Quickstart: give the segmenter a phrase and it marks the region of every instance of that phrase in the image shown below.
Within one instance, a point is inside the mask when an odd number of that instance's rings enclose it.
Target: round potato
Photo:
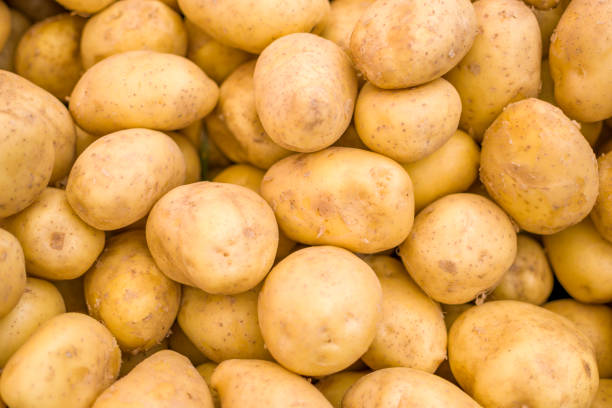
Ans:
[[[100,11],[117,0],[56,0],[58,3],[67,9],[72,10],[79,13],[90,14],[96,13]]]
[[[161,130],[174,130],[183,128],[208,114],[214,107],[218,98],[218,87],[199,67],[187,59],[180,56],[149,51],[130,51],[111,56],[101,61],[85,72],[76,85],[70,98],[70,110],[76,122],[85,130],[91,133],[101,135],[128,128],[143,128]]]
[[[473,4],[478,24],[478,33],[469,52],[445,77],[456,89],[459,93],[463,107],[460,122],[460,128],[465,130],[478,141],[482,140],[485,131],[493,121],[509,103],[526,98],[537,96],[540,83],[541,44],[539,26],[531,10],[521,0],[480,0]]]
[[[484,294],[498,283],[515,259],[517,248],[517,239],[513,225],[505,213],[491,201],[478,195],[464,193],[448,195],[432,203],[417,215],[411,232],[406,241],[401,244],[399,254],[409,274],[424,291],[435,300],[447,304],[457,304],[464,303]]]
[[[552,234],[577,223],[588,215],[595,203],[598,192],[597,160],[593,151],[577,127],[561,110],[546,102],[531,98],[507,106],[487,130],[482,144],[480,178],[491,196],[524,230],[538,234]]]
[[[121,378],[125,376],[144,360],[151,356],[159,351],[168,349],[168,341],[164,339],[161,343],[154,346],[148,350],[136,353],[122,353],[122,360],[120,369],[119,378]]]
[[[594,400],[590,406],[590,408],[607,408],[611,406],[612,402],[612,379],[600,379],[599,383],[599,387],[596,395]]]
[[[23,250],[17,238],[5,230],[0,228],[0,280],[2,284],[0,287],[0,319],[9,313],[17,304],[24,292],[26,285],[26,268]]]
[[[191,341],[182,330],[179,324],[175,321],[168,339],[169,341],[169,348],[189,358],[193,365],[196,366],[209,361],[204,355]]]
[[[339,46],[350,56],[350,43],[351,35],[355,27],[361,16],[365,11],[375,0],[344,0],[342,1],[333,1],[330,7],[330,11],[326,18],[319,24],[320,28],[320,36],[334,42]]]
[[[187,51],[187,32],[179,14],[161,2],[152,0],[124,0],[115,3],[89,19],[83,30],[81,42],[81,55],[83,67],[87,69],[103,59],[115,54],[136,50],[146,50],[185,56]]]
[[[265,173],[262,170],[247,164],[235,164],[226,168],[213,178],[213,182],[237,184],[250,189],[260,194],[260,187]]]
[[[452,372],[462,388],[484,407],[514,407],[527,406],[533,408],[560,407],[588,407],[597,390],[599,378],[595,356],[591,342],[568,320],[540,307],[528,303],[508,300],[489,302],[466,311],[454,323],[449,334],[449,359]]]
[[[183,135],[176,132],[167,132],[167,133],[177,145],[183,154],[186,169],[185,172],[185,179],[183,184],[189,184],[200,181],[201,175],[201,165],[200,158],[197,148]]]
[[[28,18],[18,11],[14,9],[10,9],[11,22],[10,25],[10,34],[3,48],[0,48],[0,69],[10,71],[14,71],[14,54],[20,39],[30,26],[31,24]]]
[[[61,294],[65,304],[66,312],[75,312],[88,314],[88,311],[85,299],[83,280],[83,277],[67,280],[57,280],[52,282]]]
[[[532,9],[533,12],[538,22],[540,28],[542,44],[542,55],[545,59],[548,56],[549,52],[551,37],[562,15],[570,1],[571,0],[560,0],[555,7],[544,10]]]
[[[599,192],[596,203],[590,215],[595,226],[601,235],[610,242],[612,242],[612,153],[608,153],[599,157],[598,162],[599,184]]]
[[[10,10],[3,1],[0,1],[0,49],[2,49],[5,45],[10,36],[11,32],[11,25],[12,23],[11,18],[11,14]]]
[[[175,188],[159,200],[150,213],[146,228],[147,242],[152,255],[162,272],[175,281],[199,288],[209,293],[230,295],[244,292],[256,286],[270,270],[276,254],[278,242],[278,230],[273,211],[259,195],[244,187],[222,183],[200,182]]]
[[[462,59],[470,49],[477,33],[476,18],[473,8],[469,0],[443,0],[434,2],[426,1],[391,0],[374,2],[363,14],[352,32],[350,46],[353,59],[358,69],[363,73],[367,80],[379,88],[392,89],[406,88],[424,84],[444,75]]]
[[[79,217],[93,227],[103,230],[112,230],[124,227],[144,217],[159,198],[173,188],[183,183],[185,178],[185,162],[182,152],[173,140],[163,133],[146,129],[128,129],[107,135],[95,141],[79,156],[70,172],[66,188],[66,195],[70,204]]]
[[[334,408],[341,408],[342,399],[350,387],[358,380],[362,377],[370,373],[372,371],[344,371],[325,377],[316,383],[315,386],[325,397],[330,402]]]

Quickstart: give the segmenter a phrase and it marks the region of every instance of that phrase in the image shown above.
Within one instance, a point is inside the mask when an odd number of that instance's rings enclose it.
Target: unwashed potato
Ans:
[[[11,14],[10,10],[3,1],[0,1],[0,50],[4,47],[11,33],[11,25],[12,23],[11,18]]]
[[[215,0],[179,0],[178,4],[187,18],[207,32],[212,37],[221,43],[234,48],[238,48],[251,53],[260,54],[262,50],[276,39],[292,33],[303,32],[308,32],[329,13],[329,2],[325,0],[293,0],[289,2],[282,0],[262,0],[254,2],[249,0],[235,0],[231,2],[219,2]]]
[[[20,12],[14,9],[10,9],[10,34],[2,49],[0,47],[0,69],[10,71],[14,71],[14,54],[20,39],[30,26],[31,24],[30,20]]]
[[[480,0],[473,4],[478,24],[478,33],[469,52],[445,77],[456,88],[460,95],[463,109],[461,114],[460,127],[465,130],[477,140],[481,140],[485,131],[493,121],[509,103],[537,95],[540,83],[541,40],[537,21],[531,10],[520,0]]]
[[[112,230],[124,227],[144,217],[159,198],[174,187],[183,184],[185,177],[185,162],[182,152],[171,138],[160,132],[147,129],[129,129],[112,133],[100,138],[93,143],[79,156],[70,172],[66,188],[66,195],[70,204],[79,217],[93,227],[103,230]]]
[[[182,330],[177,321],[171,328],[171,332],[169,338],[169,348],[189,358],[193,365],[196,366],[207,362],[208,360],[204,355],[191,341]]]
[[[404,169],[395,161],[373,152],[343,147],[332,147],[316,153],[293,155],[274,164],[267,172],[261,184],[261,193],[275,211],[279,225],[285,234],[292,240],[310,245],[335,245],[360,253],[374,253],[394,248],[406,238],[412,226],[414,202],[410,178]]]
[[[115,408],[119,406],[138,408],[213,408],[213,402],[208,387],[205,382],[187,358],[171,350],[162,350],[147,358],[130,371],[131,372],[105,390],[95,401],[91,408]]]
[[[370,373],[372,371],[344,371],[325,377],[316,383],[315,386],[335,408],[341,408],[342,399],[346,393],[354,383],[362,377]]]
[[[66,192],[60,189],[48,187],[41,194],[32,205],[9,219],[7,227],[20,241],[24,251],[26,266],[28,273],[40,277],[53,280],[74,279],[82,275],[90,268],[104,248],[105,240],[105,233],[94,228],[84,222],[73,210],[68,201]]]
[[[209,363],[205,363],[197,366],[196,369],[202,377],[206,383],[210,391],[213,402],[214,407],[219,408],[220,406],[219,396],[216,390],[211,385],[211,381],[212,375],[218,364],[210,362]]]
[[[552,234],[577,223],[588,215],[595,203],[598,192],[597,160],[593,151],[577,127],[561,110],[546,102],[531,98],[507,106],[487,130],[482,144],[480,178],[491,196],[524,230],[539,234]]]
[[[33,21],[40,21],[57,14],[61,13],[65,11],[56,1],[52,0],[6,0],[7,3],[13,8],[21,12]]]
[[[167,133],[177,145],[181,151],[183,155],[185,163],[185,178],[183,184],[188,184],[200,181],[201,175],[201,163],[198,151],[191,141],[181,134],[176,132],[167,132]]]
[[[67,9],[72,10],[78,13],[89,14],[97,13],[117,0],[56,0],[58,3]]]
[[[350,124],[357,95],[357,79],[350,60],[340,47],[330,41],[309,33],[299,33],[285,36],[275,41],[263,51],[257,61],[254,74],[255,98],[256,109],[264,129],[274,142],[286,149],[301,152],[313,152],[332,145],[344,132]]]
[[[549,53],[550,42],[552,34],[558,23],[570,0],[560,0],[555,7],[543,10],[534,9],[532,10],[538,22],[540,28],[542,44],[542,53],[543,57],[547,57]]]
[[[355,27],[361,16],[365,11],[375,0],[344,0],[342,1],[333,1],[330,7],[330,11],[326,18],[316,28],[320,28],[320,36],[334,42],[339,46],[350,56],[350,43],[351,35]]]
[[[596,395],[590,407],[591,408],[609,408],[612,404],[612,379],[600,379],[599,383],[599,387]]]
[[[87,303],[86,305],[83,282],[83,277],[79,277],[79,278],[67,280],[57,280],[52,282],[54,286],[58,289],[61,294],[65,304],[66,312],[75,312],[88,314]]]
[[[81,42],[81,55],[83,67],[87,69],[103,59],[112,55],[135,50],[146,50],[185,56],[187,51],[187,32],[179,14],[161,2],[152,0],[124,0],[115,3],[89,19],[83,30]]]
[[[111,56],[101,61],[86,71],[76,85],[70,98],[70,110],[77,124],[90,133],[102,135],[123,129],[140,127],[161,130],[174,130],[183,128],[208,114],[214,107],[218,98],[218,87],[196,64],[181,56],[150,51],[130,51]]]
[[[149,252],[143,230],[131,230],[110,238],[104,252],[85,276],[84,283],[85,297],[90,315],[103,323],[114,336],[123,351],[136,352],[145,351],[160,343],[167,335],[177,315],[180,303],[181,289],[179,284],[169,279],[159,270]]]
[[[565,407],[569,408],[588,407],[597,390],[599,378],[593,345],[570,321],[547,310],[528,303],[508,300],[489,302],[470,309],[461,315],[452,326],[449,335],[449,360],[452,371],[462,388],[484,407],[509,408],[524,406],[532,408]]]
[[[27,340],[11,358],[3,370],[0,386],[2,397],[10,407],[21,408],[34,406],[43,408],[60,407],[88,408],[102,391],[113,383],[119,372],[121,357],[120,351],[114,338],[104,326],[89,316],[79,313],[66,313],[54,317],[48,321]]]
[[[3,283],[0,286],[0,320],[6,315],[16,306],[23,294],[26,287],[26,266],[22,247],[17,238],[7,231],[0,228],[0,281]]]
[[[122,353],[122,360],[120,369],[119,378],[121,378],[125,376],[139,364],[146,359],[159,351],[168,349],[168,342],[166,338],[159,344],[157,344],[148,350],[136,353]]]
[[[612,243],[612,153],[607,153],[599,157],[598,162],[599,184],[599,192],[596,203],[590,215],[593,223],[602,237]]]
[[[263,407],[272,408],[282,408],[296,406],[306,406],[312,408],[331,408],[332,406],[326,399],[310,382],[272,362],[259,360],[235,360],[223,361],[214,371],[211,380],[212,388],[217,390],[223,408]]]

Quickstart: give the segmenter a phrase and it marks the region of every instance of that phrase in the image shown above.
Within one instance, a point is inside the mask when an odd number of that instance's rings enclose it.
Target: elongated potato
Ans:
[[[30,20],[22,13],[14,9],[10,9],[11,21],[10,27],[11,29],[10,34],[3,48],[0,48],[0,70],[14,71],[14,57],[15,51],[22,36],[27,31],[31,24]]]
[[[0,228],[0,280],[2,284],[0,287],[0,319],[6,315],[16,306],[24,292],[26,285],[26,276],[25,261],[22,247],[16,237],[7,231]]]
[[[599,192],[596,203],[590,215],[594,225],[602,236],[604,238],[612,243],[612,153],[608,153],[599,157],[598,162],[599,184]]]

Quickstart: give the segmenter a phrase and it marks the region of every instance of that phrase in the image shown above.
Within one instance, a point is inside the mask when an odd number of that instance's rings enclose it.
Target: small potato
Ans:
[[[42,278],[58,280],[75,279],[82,275],[90,268],[104,248],[105,234],[87,224],[73,211],[67,199],[67,195],[64,190],[48,187],[42,193],[33,204],[10,219],[7,227],[20,241],[24,251],[26,266],[28,273]]]
[[[181,134],[187,138],[193,145],[198,151],[200,149],[203,142],[204,125],[202,119],[198,119],[187,126],[187,127],[177,130],[177,132]]]
[[[6,3],[12,8],[19,11],[33,21],[40,21],[44,19],[61,13],[65,11],[56,1],[52,0],[6,0]]]
[[[361,16],[365,11],[375,0],[345,0],[341,1],[332,1],[330,11],[325,20],[320,23],[321,29],[320,36],[334,42],[341,47],[343,51],[350,55],[350,43],[351,35],[355,27]]]
[[[11,33],[11,14],[10,10],[3,1],[0,1],[0,50],[4,47]]]
[[[360,253],[375,253],[393,248],[401,243],[409,234],[414,218],[412,185],[409,176],[401,166],[392,160],[376,153],[351,148],[333,147],[314,153],[293,155],[274,164],[267,172],[261,184],[261,194],[275,211],[279,225],[285,234],[292,240],[310,245],[335,245]]]
[[[301,152],[315,152],[331,145],[340,137],[350,124],[357,95],[357,79],[349,58],[335,43],[312,34],[300,33],[285,36],[275,41],[259,56],[255,67],[254,80],[256,109],[264,129],[272,140],[285,149]]]
[[[481,406],[456,386],[441,378],[432,374],[409,368],[398,367],[378,370],[359,379],[348,391],[345,395],[342,402],[342,408],[394,407],[399,406],[403,407],[458,408],[477,408]]]
[[[57,280],[52,282],[54,286],[58,289],[61,294],[65,304],[66,312],[75,312],[88,314],[87,303],[86,305],[83,282],[83,277],[67,280]]]
[[[79,13],[91,14],[96,13],[100,11],[117,0],[56,0],[58,3],[67,9],[72,10]]]
[[[315,386],[325,397],[330,402],[334,408],[341,408],[342,399],[346,393],[354,383],[362,377],[370,373],[372,371],[344,371],[325,377],[316,383]]]
[[[145,216],[157,200],[168,191],[184,182],[185,176],[185,160],[178,146],[167,135],[153,130],[143,129],[128,129],[107,135],[95,141],[78,157],[69,175],[66,190],[68,201],[78,216],[90,225],[101,230],[113,230],[127,226]]]
[[[612,243],[612,153],[608,153],[599,157],[598,162],[599,184],[599,192],[596,203],[590,215],[593,223],[602,237]]]
[[[32,24],[27,17],[20,12],[14,9],[10,9],[11,22],[10,23],[10,34],[3,48],[0,48],[0,70],[14,71],[14,54],[20,39],[30,26]]]
[[[447,328],[447,331],[449,331],[452,325],[457,318],[464,312],[474,306],[474,303],[466,303],[460,304],[455,305],[449,304],[441,304],[443,311],[445,324]]]
[[[236,295],[212,295],[195,288],[185,287],[178,317],[178,321],[182,329],[195,346],[210,360],[217,362],[235,358],[246,359],[258,359],[271,360],[271,356],[266,349],[258,323],[257,311],[258,287]]]
[[[482,144],[480,178],[491,196],[524,230],[538,234],[552,234],[577,223],[588,215],[595,203],[598,192],[597,162],[593,151],[574,123],[559,109],[548,103],[537,99],[530,98],[507,106],[487,130]]]
[[[22,296],[26,287],[26,268],[23,250],[17,238],[5,230],[0,228],[0,282],[3,282],[0,286],[0,319],[7,315],[17,304]]]
[[[272,362],[259,360],[240,360],[236,359],[222,362],[214,371],[211,380],[212,388],[217,390],[223,408],[263,407],[272,408],[281,408],[302,406],[312,408],[331,408],[332,406],[325,398],[310,382]]]
[[[480,162],[480,149],[472,137],[458,129],[451,138],[438,149],[431,154],[415,162],[402,165],[408,173],[412,181],[415,201],[415,211],[419,211],[437,199],[449,194],[463,192],[467,190],[478,177],[478,170]]]
[[[147,242],[152,255],[161,271],[175,281],[199,288],[211,294],[237,294],[255,287],[269,271],[273,263],[278,243],[278,230],[273,211],[259,195],[244,187],[222,183],[200,182],[175,188],[159,200],[150,212],[146,228]]]
[[[218,105],[212,113],[205,117],[206,131],[209,138],[222,153],[225,156],[232,162],[243,163],[247,162],[247,154],[244,148],[237,140],[227,126],[224,118]]]
[[[183,184],[189,184],[200,181],[201,175],[201,165],[199,153],[192,143],[186,137],[179,133],[175,132],[167,132],[167,133],[177,145],[182,152],[185,162],[186,169],[185,172],[185,179]]]
[[[506,300],[489,302],[466,311],[454,323],[449,334],[449,359],[452,372],[462,388],[484,407],[511,408],[525,406],[532,408],[566,407],[571,408],[588,407],[597,390],[599,378],[595,355],[591,342],[568,320],[540,307],[524,302]]]
[[[546,302],[552,291],[554,278],[543,249],[537,241],[527,235],[519,234],[517,237],[517,253],[514,262],[504,275],[501,281],[491,294],[490,298],[496,300],[516,300],[531,303],[536,305],[540,305]]]
[[[560,0],[556,6],[552,8],[544,10],[532,9],[533,12],[538,22],[540,28],[542,44],[542,55],[545,59],[548,56],[549,52],[551,37],[562,15],[570,1],[571,0]]]
[[[156,345],[146,351],[139,352],[135,354],[131,353],[122,353],[122,360],[120,369],[119,378],[121,378],[125,376],[144,360],[151,356],[159,351],[168,349],[168,342],[169,341],[165,340],[161,343]]]
[[[169,338],[169,348],[189,358],[193,365],[196,366],[209,361],[204,355],[191,341],[182,330],[179,324],[175,320],[175,324],[172,326]]]
[[[187,358],[171,350],[162,350],[147,358],[130,371],[127,375],[106,389],[95,401],[91,408],[115,408],[120,406],[135,408],[213,408],[213,402],[208,387],[203,379],[191,364]]]
[[[196,369],[202,377],[206,383],[210,391],[213,402],[214,407],[220,408],[219,396],[216,390],[211,385],[211,381],[212,375],[218,364],[210,362],[196,366]]]
[[[75,157],[77,157],[91,144],[98,139],[98,137],[87,132],[80,128],[79,126],[75,125],[76,133],[76,148]]]
[[[463,108],[459,127],[465,130],[478,141],[482,140],[485,131],[493,121],[509,103],[537,95],[540,83],[541,44],[538,23],[531,10],[521,0],[481,0],[474,3],[474,8],[478,25],[478,33],[469,52],[445,77],[459,92]]]
[[[599,387],[596,395],[594,400],[590,406],[590,408],[609,408],[612,404],[612,379],[600,379],[599,383]]]
[[[115,54],[136,50],[146,50],[185,56],[187,51],[187,32],[179,14],[161,2],[150,0],[123,0],[115,3],[89,19],[83,30],[81,44],[81,55],[83,67],[87,69],[103,59]]]
[[[218,87],[203,71],[192,62],[180,56],[149,51],[129,51],[106,58],[85,72],[76,85],[70,98],[70,111],[78,125],[90,133],[101,135],[128,128],[143,128],[161,130],[174,130],[183,128],[208,114],[214,107],[218,98]]]
[[[370,150],[363,142],[359,137],[352,122],[347,129],[343,134],[332,146],[339,147],[347,147],[360,149],[365,150]]]
[[[448,195],[432,203],[418,214],[411,232],[406,241],[400,245],[400,255],[406,269],[418,285],[434,300],[447,304],[459,304],[471,301],[496,285],[514,261],[517,249],[517,239],[513,225],[505,213],[491,201],[478,195],[464,193]]]
[[[604,239],[596,230],[591,220],[587,218],[580,223],[553,235],[544,236],[543,239],[547,254],[557,278],[566,291],[576,300],[586,303],[605,303],[612,302],[612,243]]]
[[[314,376],[328,375],[347,368],[366,352],[375,337],[377,328],[382,316],[382,297],[381,286],[375,274],[367,264],[348,251],[337,247],[321,246],[306,248],[292,253],[275,266],[266,279],[259,296],[258,308],[259,322],[266,346],[276,361],[292,371],[303,375]]]
[[[226,168],[212,179],[215,182],[236,184],[247,188],[259,194],[261,183],[265,174],[262,170],[247,164],[235,164]]]
[[[254,54],[258,54],[276,39],[292,33],[303,32],[308,32],[329,13],[329,4],[327,0],[293,0],[289,2],[285,0],[262,0],[254,2],[249,0],[235,0],[231,2],[219,2],[215,0],[179,0],[178,4],[187,18],[207,32],[212,37],[221,43],[234,48],[238,48]]]
[[[135,353],[147,350],[160,343],[166,336],[178,312],[181,293],[180,285],[164,276],[155,264],[147,247],[144,230],[132,230],[115,236],[109,240],[104,252],[85,276],[84,283],[85,297],[90,315],[103,323],[115,337],[122,350]]]
[[[477,33],[476,18],[473,8],[469,0],[412,1],[400,0],[383,1],[379,0],[366,9],[352,32],[350,46],[353,59],[357,67],[371,83],[380,88],[389,89],[407,88],[427,83],[445,74],[463,58],[469,50]]]

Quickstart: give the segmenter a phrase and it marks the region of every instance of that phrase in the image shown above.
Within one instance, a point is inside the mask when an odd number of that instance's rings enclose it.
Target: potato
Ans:
[[[612,20],[612,3],[608,1],[590,0],[573,0],[566,8],[552,36],[549,54],[550,69],[555,85],[555,97],[559,105],[568,116],[584,122],[592,122],[606,119],[612,116],[612,100],[608,97],[612,90],[612,45],[609,40],[612,35],[612,27],[608,22]]]
[[[148,245],[155,262],[164,274],[175,281],[199,288],[211,294],[237,294],[251,289],[261,281],[271,268],[276,253],[278,241],[278,230],[273,211],[259,195],[244,187],[222,183],[200,182],[175,188],[160,199],[152,209],[147,222],[146,232]]]
[[[328,375],[345,369],[365,353],[375,337],[377,328],[382,316],[382,297],[381,286],[375,274],[367,264],[351,253],[343,249],[329,246],[308,247],[294,252],[278,263],[269,274],[259,295],[258,309],[259,323],[266,346],[276,361],[292,371],[303,375],[314,376]]]
[[[104,252],[85,276],[84,283],[85,297],[90,315],[103,323],[115,337],[122,350],[135,353],[147,350],[160,343],[166,336],[177,315],[180,303],[181,289],[179,284],[172,281],[162,274],[154,262],[147,247],[144,230],[132,230],[115,236],[109,240]]]
[[[26,287],[26,266],[22,247],[17,238],[5,230],[0,228],[0,280],[2,284],[0,287],[0,319],[7,315],[18,303]]]
[[[538,22],[540,28],[542,44],[542,53],[543,57],[547,57],[549,53],[550,42],[552,34],[558,23],[570,0],[560,0],[556,6],[552,8],[544,10],[532,9],[533,12]]]
[[[190,184],[201,180],[201,166],[200,157],[198,151],[190,141],[186,137],[179,133],[175,132],[167,132],[167,133],[177,145],[182,152],[186,167],[184,184]]]
[[[202,119],[198,119],[187,126],[187,127],[177,130],[178,133],[180,133],[188,139],[198,151],[203,143],[204,124]]]
[[[65,304],[66,312],[75,312],[88,314],[87,303],[86,305],[83,282],[83,277],[67,280],[57,280],[52,282],[61,294]]]
[[[0,49],[2,49],[6,43],[11,33],[11,14],[10,10],[3,1],[0,1]]]
[[[171,350],[162,350],[149,357],[136,366],[131,372],[104,391],[95,401],[91,408],[112,408],[120,406],[127,406],[135,408],[169,408],[173,407],[194,408],[213,408],[212,398],[205,382],[187,358]]]
[[[218,394],[216,390],[211,385],[211,381],[212,375],[218,364],[210,362],[209,363],[205,363],[197,366],[196,369],[202,377],[206,383],[210,391],[213,402],[214,407],[220,408],[220,403]]]
[[[332,406],[318,390],[305,379],[284,369],[275,363],[259,360],[241,360],[235,359],[222,362],[214,371],[211,380],[212,388],[217,390],[223,408],[261,407],[274,408],[294,407],[301,406],[315,408],[331,408]]]
[[[168,338],[169,344],[169,348],[189,358],[194,366],[208,362],[208,359],[203,354],[191,341],[182,330],[176,320],[172,327]]]
[[[612,379],[600,379],[599,383],[599,387],[595,398],[590,407],[591,408],[605,408],[609,407],[612,402]]]
[[[612,153],[608,153],[599,157],[598,162],[599,184],[599,193],[593,210],[590,214],[593,223],[602,237],[612,243]]]
[[[314,28],[321,31],[318,35],[335,43],[339,46],[350,56],[350,43],[351,35],[357,23],[364,12],[375,0],[346,0],[342,1],[333,1],[330,7],[330,11],[326,18]]]
[[[254,2],[247,0],[237,0],[230,2],[219,2],[215,0],[179,0],[178,3],[185,16],[219,42],[228,46],[241,49],[251,53],[258,54],[276,39],[292,33],[308,32],[329,13],[329,4],[327,0],[295,0],[288,2],[281,0],[266,0]]]
[[[577,223],[588,215],[595,203],[598,192],[597,162],[593,151],[576,126],[565,116],[561,110],[546,102],[531,98],[510,105],[504,110],[487,130],[482,144],[480,178],[491,196],[524,230],[538,234],[552,234]]]
[[[410,368],[398,367],[378,370],[361,378],[348,390],[343,399],[342,408],[358,408],[391,406],[444,408],[448,407],[459,408],[476,408],[481,407],[459,388],[447,381],[435,375]]]
[[[185,56],[187,51],[187,33],[180,15],[160,1],[146,0],[123,0],[115,3],[89,19],[83,30],[81,45],[81,55],[83,67],[87,69],[107,57],[124,52],[136,50],[146,50]]]
[[[39,21],[65,11],[56,1],[52,0],[6,0],[6,2],[12,8],[19,11],[34,21]]]
[[[115,2],[117,0],[56,0],[59,4],[68,9],[74,11],[78,13],[91,14],[96,13],[100,11],[109,5]]]
[[[265,174],[262,170],[247,164],[235,164],[226,168],[213,178],[213,182],[237,184],[247,188],[259,194],[261,182]]]
[[[359,137],[356,131],[353,123],[352,122],[343,134],[332,146],[339,147],[348,147],[360,149],[365,150],[369,150],[368,148]]]
[[[98,139],[98,136],[93,135],[83,130],[79,126],[75,125],[76,133],[76,146],[75,157],[77,157],[91,144]]]
[[[403,164],[412,181],[415,203],[415,211],[419,211],[423,208],[437,199],[452,193],[458,193],[466,191],[478,177],[478,171],[480,160],[480,151],[478,146],[472,138],[461,130],[457,130],[449,140],[431,154],[415,162]]]
[[[406,241],[401,244],[399,253],[406,269],[423,291],[436,301],[448,304],[458,304],[465,303],[485,294],[500,281],[515,259],[517,248],[517,238],[511,221],[501,209],[491,201],[478,195],[464,193],[448,195],[432,203],[418,214],[411,232]]]
[[[524,0],[527,4],[532,6],[536,9],[542,10],[546,10],[554,8],[559,4],[560,0]]]
[[[451,304],[442,304],[441,306],[443,310],[445,324],[448,332],[452,325],[457,318],[464,312],[474,306],[474,303],[464,303],[462,304],[453,305]]]
[[[223,155],[233,162],[243,163],[247,161],[247,153],[231,132],[227,127],[224,117],[221,112],[221,111],[218,105],[212,113],[205,117],[204,121],[206,126],[206,133],[215,146],[221,151]]]
[[[407,274],[400,261],[388,256],[371,256],[364,259],[377,275],[383,291],[383,299],[382,306],[383,316],[375,337],[368,350],[361,358],[370,368],[377,369],[400,366],[413,368],[433,373],[441,362],[446,359],[446,346],[447,332],[442,311],[440,305],[430,299],[412,280]]]
[[[354,383],[362,377],[370,373],[372,371],[344,371],[325,377],[316,383],[315,386],[325,397],[330,402],[334,408],[341,408],[342,399],[346,393]]]
[[[66,195],[70,204],[79,217],[93,227],[103,230],[113,230],[127,226],[145,216],[160,197],[173,188],[182,184],[185,178],[185,160],[179,148],[167,135],[153,130],[143,129],[129,129],[112,133],[102,137],[93,143],[79,156],[70,172],[66,188]]]
[[[14,71],[14,54],[20,39],[30,26],[31,24],[28,18],[18,11],[10,8],[10,34],[2,49],[0,48],[0,70]]]
[[[469,50],[477,33],[475,10],[468,0],[442,0],[437,2],[396,0],[386,1],[378,0],[367,8],[354,28],[351,36],[350,47],[353,59],[357,67],[372,84],[380,88],[389,89],[407,88],[427,83],[445,74],[463,58]]]
[[[293,155],[274,164],[266,173],[261,185],[261,194],[275,211],[279,225],[285,234],[292,240],[310,245],[337,245],[359,253],[374,253],[390,249],[400,244],[407,236],[412,226],[414,202],[410,178],[403,168],[394,161],[376,153],[351,148],[333,147],[315,153]]]
[[[122,353],[122,360],[119,375],[119,379],[125,376],[131,371],[139,364],[146,359],[159,351],[168,349],[168,342],[166,338],[159,344],[157,344],[148,350],[139,352],[135,354],[131,353]]]
[[[596,394],[599,378],[593,345],[570,321],[540,307],[522,302],[506,300],[489,302],[466,311],[454,323],[449,334],[449,360],[452,371],[462,388],[484,407],[505,408],[527,406],[532,408],[557,407],[588,407]]]
[[[161,130],[174,130],[183,128],[208,114],[214,107],[218,98],[218,87],[194,63],[180,56],[149,51],[129,51],[106,58],[85,72],[76,85],[70,98],[70,110],[77,124],[90,133],[102,135],[123,129],[140,127]]]
[[[540,244],[534,239],[527,235],[519,234],[517,237],[517,253],[514,262],[508,270],[503,276],[502,280],[492,292],[490,298],[497,300],[516,300],[531,303],[536,305],[540,305],[546,301],[552,292],[554,279],[545,254]]]
[[[478,141],[482,140],[485,131],[493,121],[509,103],[537,95],[540,83],[541,42],[538,24],[531,10],[521,0],[480,0],[473,4],[478,24],[478,33],[469,52],[445,77],[459,92],[463,108],[460,121],[460,128],[466,131]]]
[[[612,309],[604,305],[589,305],[578,302],[572,299],[563,299],[546,303],[543,307],[568,319],[573,322],[576,326],[593,344],[597,362],[599,376],[603,378],[608,378],[612,376]]]
[[[24,251],[26,266],[28,273],[42,278],[59,280],[74,279],[82,275],[90,268],[104,248],[105,236],[103,232],[92,227],[79,218],[68,203],[66,191],[48,187],[42,193],[33,204],[10,219],[7,227],[20,241]]]

